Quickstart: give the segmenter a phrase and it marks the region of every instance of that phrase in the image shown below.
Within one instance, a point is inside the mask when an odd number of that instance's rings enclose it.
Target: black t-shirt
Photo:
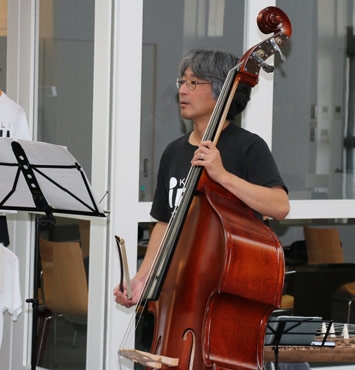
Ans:
[[[287,189],[279,173],[278,169],[271,153],[266,143],[261,137],[233,124],[229,124],[221,133],[217,146],[220,152],[223,164],[226,170],[251,183],[268,187],[282,186],[287,192]],[[186,178],[191,167],[191,160],[197,147],[192,145],[188,141],[189,133],[169,144],[163,153],[160,163],[158,172],[157,185],[154,196],[151,212],[151,216],[159,221],[165,222],[169,222],[172,213],[179,199],[186,182]]]

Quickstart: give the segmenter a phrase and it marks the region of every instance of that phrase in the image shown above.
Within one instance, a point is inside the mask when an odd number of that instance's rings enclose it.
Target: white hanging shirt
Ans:
[[[31,140],[26,114],[23,108],[11,99],[2,91],[0,98],[0,137],[10,137],[16,139]]]
[[[17,256],[11,251],[8,248],[4,247],[0,243],[0,270],[2,278],[0,292],[0,349],[3,335],[4,315],[5,311],[12,315],[12,319],[15,321],[22,311],[22,303],[20,290],[19,271],[19,261]]]
[[[2,91],[0,89],[0,139],[3,137],[10,137],[16,140],[20,139],[27,140],[31,140],[28,123],[24,109],[10,98]],[[0,214],[6,214],[15,213],[15,211],[6,210],[8,211],[0,211]]]

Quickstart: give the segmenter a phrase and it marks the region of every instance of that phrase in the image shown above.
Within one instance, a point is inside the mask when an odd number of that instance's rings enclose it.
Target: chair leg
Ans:
[[[52,314],[44,319],[44,321],[41,332],[41,337],[39,343],[37,355],[37,363],[38,365],[41,360],[43,347],[45,339],[45,337],[47,329],[47,322],[53,318]]]
[[[57,363],[56,360],[57,340],[57,320],[58,316],[56,314],[54,317],[54,324],[53,333],[54,337],[53,338],[53,355],[52,359],[53,363],[52,364],[53,368],[56,367]]]
[[[75,348],[76,346],[77,332],[77,330],[74,330],[72,345],[72,348]]]
[[[37,355],[37,366],[42,361],[42,357],[43,355],[42,351],[46,349],[46,340],[45,338],[47,334],[48,327],[49,321],[53,319],[54,317],[54,315],[50,315],[46,317],[45,317],[43,321],[44,321],[42,325],[41,332],[41,336],[38,344]],[[40,328],[41,327],[37,328],[40,329]]]
[[[347,321],[348,325],[350,323],[351,307],[352,303],[352,299],[351,298],[348,302],[348,308]]]

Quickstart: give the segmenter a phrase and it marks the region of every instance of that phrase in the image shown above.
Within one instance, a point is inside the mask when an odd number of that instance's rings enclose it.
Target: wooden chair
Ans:
[[[294,296],[286,292],[285,291],[281,298],[280,310],[275,310],[281,314],[285,314],[289,315],[293,314],[294,306]],[[290,281],[288,277],[291,272],[292,274],[292,271],[286,271],[285,274],[285,285],[284,290],[289,281]]]
[[[307,248],[308,264],[321,264],[344,263],[343,252],[339,234],[338,229],[334,228],[318,228],[314,227],[304,226],[304,234]]]
[[[344,263],[344,259],[342,247],[338,229],[334,228],[320,228],[304,226],[304,234],[307,246],[308,262],[310,264],[340,264]],[[350,322],[351,307],[352,303],[355,299],[355,281],[344,284],[337,289],[334,296],[334,300],[346,301],[347,305],[347,322]]]
[[[88,257],[89,257],[90,243],[90,221],[86,220],[83,220],[79,219],[78,222],[79,231],[80,235],[80,243],[83,256],[84,259]]]
[[[294,296],[288,294],[285,294],[282,296],[280,308],[282,310],[292,310],[294,306]]]
[[[43,329],[45,333],[47,321],[53,319],[54,325],[54,348],[56,345],[56,319],[63,316],[67,322],[76,324],[87,325],[88,297],[88,288],[87,279],[84,267],[83,257],[79,242],[54,242],[40,239],[39,246],[43,276],[44,305],[53,313],[47,319]],[[74,332],[73,347],[75,344],[76,328]],[[42,339],[39,349],[39,354],[42,349]]]

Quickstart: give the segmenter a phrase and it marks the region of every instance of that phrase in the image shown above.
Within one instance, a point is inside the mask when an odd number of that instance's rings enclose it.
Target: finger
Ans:
[[[208,149],[212,147],[213,147],[213,142],[211,141],[204,141],[200,143],[200,146],[205,148],[209,148]]]

